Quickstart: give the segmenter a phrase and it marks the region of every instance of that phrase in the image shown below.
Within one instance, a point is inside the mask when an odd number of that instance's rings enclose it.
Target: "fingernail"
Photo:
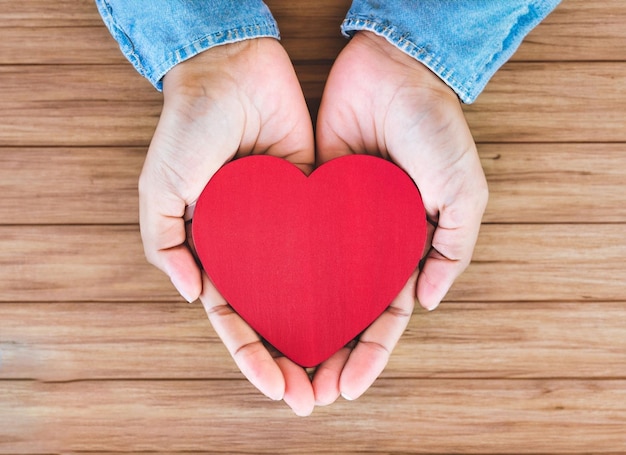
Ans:
[[[420,304],[422,303],[416,298],[415,297],[415,302],[416,306],[420,306],[426,310],[430,312],[434,310],[438,307],[440,302],[436,302],[427,306],[427,305]]]
[[[350,397],[343,392],[342,391],[341,395],[344,399],[349,401],[353,401],[354,399]]]
[[[179,290],[179,292],[184,299],[189,303],[193,303],[196,299],[190,297]]]
[[[439,304],[440,303],[436,303],[426,308],[428,312],[434,311],[437,307],[438,309]]]
[[[301,411],[303,410],[298,410],[292,409],[292,410],[296,416],[301,417],[307,417],[311,415],[313,411],[314,410],[307,410]]]
[[[171,281],[174,286],[181,296],[189,303],[195,302],[195,298],[191,298],[182,288],[182,286],[177,285],[177,284],[173,278],[171,278]]]

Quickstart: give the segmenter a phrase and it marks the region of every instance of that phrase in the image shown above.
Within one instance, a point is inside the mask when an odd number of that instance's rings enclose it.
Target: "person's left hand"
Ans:
[[[297,414],[308,415],[315,405],[312,387],[307,372],[284,357],[274,359],[255,332],[227,304],[198,266],[189,248],[184,218],[191,216],[192,208],[212,175],[225,163],[232,159],[252,154],[267,154],[286,159],[306,173],[311,171],[314,161],[313,130],[309,113],[295,72],[287,54],[278,41],[272,38],[258,38],[211,48],[176,66],[167,73],[163,80],[164,102],[163,110],[146,159],[139,183],[140,203],[140,225],[145,254],[149,261],[167,274],[178,291],[190,302],[200,297],[212,324],[242,372],[263,394],[274,399],[283,399]]]

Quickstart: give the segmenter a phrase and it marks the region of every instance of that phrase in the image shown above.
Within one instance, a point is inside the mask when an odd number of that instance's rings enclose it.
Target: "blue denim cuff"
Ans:
[[[472,103],[481,92],[495,72],[511,57],[526,35],[557,6],[561,0],[388,0],[383,2],[376,0],[354,0],[342,26],[342,33],[348,37],[361,30],[367,30],[385,38],[392,44],[424,64],[454,90],[464,103]]]
[[[280,38],[277,24],[266,5],[260,0],[161,0],[157,2],[136,0],[95,0],[96,4],[105,24],[118,43],[123,53],[141,75],[147,78],[158,90],[162,90],[162,77],[175,65],[203,51],[215,46],[254,38],[267,37]]]

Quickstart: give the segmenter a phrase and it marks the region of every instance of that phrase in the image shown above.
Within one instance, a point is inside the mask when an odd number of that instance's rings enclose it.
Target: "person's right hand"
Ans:
[[[362,395],[383,370],[393,349],[407,325],[416,303],[431,311],[439,304],[454,282],[470,262],[488,197],[487,185],[475,144],[456,94],[437,76],[417,60],[401,51],[385,39],[371,32],[362,31],[355,35],[335,61],[324,90],[317,123],[317,160],[322,163],[346,154],[363,153],[381,156],[392,161],[407,172],[419,189],[431,224],[436,226],[423,266],[411,279],[386,311],[363,332],[353,349],[344,349],[320,366],[313,381],[318,404],[330,404],[341,394],[354,400]]]
[[[147,259],[167,274],[185,300],[194,301],[200,296],[212,324],[243,373],[261,392],[273,399],[283,399],[298,414],[308,414],[313,410],[314,402],[312,387],[306,371],[285,358],[274,359],[256,334],[232,309],[219,294],[208,278],[199,268],[187,244],[185,218],[191,217],[195,203],[208,181],[222,165],[233,158],[253,154],[269,154],[287,159],[308,174],[314,164],[314,140],[310,116],[297,78],[288,56],[278,41],[270,38],[260,38],[212,48],[176,66],[163,79],[164,106],[157,128],[151,143],[139,182],[141,234]]]

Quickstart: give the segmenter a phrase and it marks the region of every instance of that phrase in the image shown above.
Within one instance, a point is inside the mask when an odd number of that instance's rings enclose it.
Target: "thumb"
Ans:
[[[186,233],[183,215],[185,208],[185,202],[171,195],[165,201],[152,179],[149,175],[142,173],[139,192],[140,198],[140,228],[145,254],[148,261],[168,275],[172,283],[180,294],[189,302],[195,301],[199,296],[202,289],[201,274],[193,256],[186,243]]]
[[[438,222],[433,235],[431,247],[418,278],[416,297],[421,306],[428,310],[435,309],[450,289],[453,283],[469,265],[478,236],[482,219],[488,196],[484,174],[480,173],[469,179],[472,189],[453,196],[449,205],[443,205],[440,210]]]

